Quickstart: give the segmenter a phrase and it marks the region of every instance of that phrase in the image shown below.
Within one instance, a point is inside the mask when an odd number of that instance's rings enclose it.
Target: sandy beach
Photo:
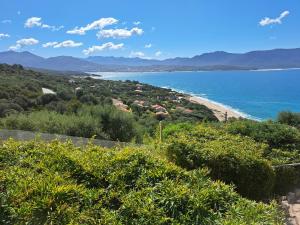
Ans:
[[[225,114],[227,111],[227,117],[230,118],[246,118],[244,117],[246,116],[241,113],[235,111],[220,104],[212,102],[207,99],[199,97],[191,96],[189,96],[189,101],[200,104],[204,105],[213,111],[215,116],[221,121],[224,121],[225,119]]]

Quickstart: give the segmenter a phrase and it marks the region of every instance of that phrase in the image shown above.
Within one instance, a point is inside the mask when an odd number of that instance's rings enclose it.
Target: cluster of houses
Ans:
[[[169,116],[169,113],[165,107],[161,105],[157,104],[152,105],[148,102],[143,100],[136,100],[131,104],[137,106],[144,109],[150,110],[155,113],[155,114],[158,119],[163,119]],[[172,91],[169,96],[157,96],[157,100],[164,101],[162,100],[167,100],[171,101],[175,103],[180,103],[182,98],[184,97],[180,96],[177,96],[177,93]],[[112,102],[115,107],[122,111],[127,112],[131,112],[131,111],[130,107],[122,102],[121,100],[117,99],[112,99]],[[193,111],[189,109],[180,106],[176,106],[176,110],[186,113],[192,113]],[[136,86],[134,92],[136,92],[138,97],[138,94],[143,92],[143,85],[141,84],[136,84]],[[77,87],[76,89],[75,87],[75,92],[81,90],[81,87]],[[76,82],[73,80],[69,80],[69,84],[70,83],[74,84]]]
[[[137,106],[141,108],[148,109],[150,108],[153,112],[160,114],[163,113],[167,115],[168,113],[167,109],[164,107],[158,104],[152,105],[151,106],[148,102],[141,100],[135,100],[133,103],[133,105]]]
[[[131,104],[137,106],[146,110],[150,110],[155,113],[156,117],[159,119],[163,119],[169,116],[169,113],[165,107],[161,105],[157,104],[153,104],[153,105],[149,102],[142,100],[136,100]],[[182,96],[178,96],[176,92],[170,91],[170,95],[164,96],[157,96],[157,100],[162,101],[167,100],[171,101],[175,103],[180,103],[184,97]],[[118,108],[123,111],[127,112],[131,111],[129,107],[121,101],[116,99],[113,99],[113,104]],[[176,110],[184,113],[189,114],[193,112],[193,110],[180,106],[176,106]],[[134,92],[136,92],[138,97],[138,93],[142,93],[143,91],[143,85],[137,83]]]

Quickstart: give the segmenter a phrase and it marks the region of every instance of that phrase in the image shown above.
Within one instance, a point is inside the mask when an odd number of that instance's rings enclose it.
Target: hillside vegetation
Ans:
[[[20,129],[87,137],[91,137],[96,134],[96,138],[124,141],[130,141],[132,140],[141,141],[141,137],[146,134],[153,134],[160,118],[168,122],[193,121],[218,121],[211,110],[202,105],[194,104],[186,100],[183,95],[168,89],[164,89],[129,81],[125,82],[94,79],[90,77],[73,76],[61,74],[47,74],[24,69],[23,67],[18,65],[10,66],[2,64],[0,67],[0,119],[0,126],[10,129]],[[52,91],[53,93],[43,93],[43,88]],[[123,133],[126,128],[126,135]]]

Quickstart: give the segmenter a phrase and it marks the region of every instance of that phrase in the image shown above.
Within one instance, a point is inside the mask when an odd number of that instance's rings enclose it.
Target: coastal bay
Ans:
[[[300,111],[300,91],[298,87],[300,80],[300,70],[294,69],[289,70],[275,70],[253,71],[209,71],[188,72],[130,73],[98,73],[102,75],[101,79],[116,80],[133,80],[152,85],[167,88],[196,97],[200,97],[202,104],[210,105],[211,109],[215,110],[217,104],[217,110],[224,114],[227,110],[229,117],[232,115],[232,117],[240,116],[258,120],[274,119],[280,111]]]

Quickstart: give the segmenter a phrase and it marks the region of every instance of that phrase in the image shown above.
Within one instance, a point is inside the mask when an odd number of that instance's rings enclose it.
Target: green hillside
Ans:
[[[64,134],[75,136],[91,137],[96,134],[96,138],[113,140],[128,141],[135,140],[141,143],[141,137],[147,134],[153,135],[159,119],[163,119],[168,123],[187,121],[199,122],[200,121],[215,121],[217,120],[212,111],[205,106],[192,103],[185,99],[184,95],[165,89],[129,81],[125,82],[94,79],[86,76],[73,76],[69,74],[43,73],[37,72],[30,70],[26,70],[21,66],[17,65],[11,66],[0,64],[0,117],[5,118],[0,120],[0,126],[12,129],[17,129]],[[123,135],[125,130],[128,135]],[[43,89],[49,92],[43,93]]]

